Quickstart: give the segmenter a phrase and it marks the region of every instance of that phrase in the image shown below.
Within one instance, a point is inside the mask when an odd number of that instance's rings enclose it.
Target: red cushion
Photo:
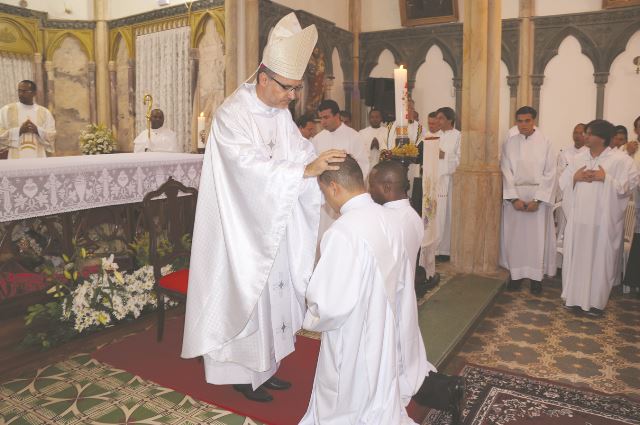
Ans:
[[[161,277],[159,284],[160,287],[176,292],[181,293],[186,295],[188,285],[189,269],[183,269],[178,271],[171,273],[165,276]]]

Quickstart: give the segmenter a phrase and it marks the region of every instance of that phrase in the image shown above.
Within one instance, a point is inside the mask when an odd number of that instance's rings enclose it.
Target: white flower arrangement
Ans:
[[[117,145],[116,141],[111,130],[103,125],[89,124],[81,133],[79,139],[80,149],[83,154],[88,155],[111,153],[116,149]]]

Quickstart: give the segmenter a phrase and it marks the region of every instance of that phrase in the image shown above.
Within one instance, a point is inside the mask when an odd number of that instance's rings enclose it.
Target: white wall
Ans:
[[[534,12],[536,16],[542,16],[577,13],[597,11],[602,9],[603,0],[535,0],[535,10]],[[516,0],[504,0],[507,1],[518,1]]]
[[[295,10],[304,10],[314,15],[335,23],[338,27],[349,30],[349,2],[346,0],[323,0],[319,1],[301,0],[273,0],[274,3],[280,4]]]
[[[393,70],[399,66],[395,62],[393,55],[389,50],[385,49],[381,53],[378,58],[378,63],[372,70],[369,75],[369,77],[376,78],[393,78]]]
[[[107,0],[107,15],[109,20],[113,19],[117,19],[150,11],[166,7],[184,4],[184,2],[176,0],[172,0],[170,5],[161,7],[159,6],[157,0]]]
[[[629,40],[625,51],[616,58],[611,67],[609,79],[605,91],[605,95],[604,118],[610,121],[616,125],[620,124],[626,126],[629,133],[629,139],[634,140],[636,136],[633,130],[633,122],[636,117],[640,116],[640,74],[636,74],[635,67],[632,62],[634,57],[640,56],[640,31],[637,31]]]
[[[587,122],[595,118],[596,102],[596,88],[593,75],[594,69],[590,60],[582,54],[580,44],[574,36],[569,36],[560,44],[558,54],[548,64],[544,72],[545,77],[541,90],[541,95],[539,117],[539,125],[543,132],[551,141],[556,150],[566,146],[572,143],[572,130],[577,122]]]
[[[349,105],[348,109],[345,104],[344,78],[338,51],[335,47],[332,53],[333,73],[334,78],[332,87],[331,92],[331,99],[337,102],[341,110],[351,109]]]
[[[28,0],[28,9],[44,12],[47,12],[49,18],[54,19],[82,20],[90,20],[94,18],[93,7],[93,1],[87,0]],[[8,4],[15,6],[19,6],[20,0],[2,0],[0,3]]]
[[[418,70],[416,77],[415,86],[412,92],[412,97],[415,103],[416,110],[420,115],[420,122],[424,125],[426,125],[428,114],[433,111],[441,107],[448,106],[455,109],[455,90],[453,84],[453,71],[449,65],[443,59],[442,51],[438,46],[434,45],[428,50],[425,61]]]

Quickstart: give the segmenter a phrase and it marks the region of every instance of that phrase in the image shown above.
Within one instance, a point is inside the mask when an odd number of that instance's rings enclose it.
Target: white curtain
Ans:
[[[146,108],[143,104],[144,94],[151,94],[153,98],[154,108],[159,108],[164,111],[165,121],[164,125],[176,132],[179,141],[185,152],[189,152],[191,145],[190,141],[192,105],[191,99],[189,50],[190,46],[190,27],[181,27],[179,28],[136,36],[136,135],[146,128]]]
[[[18,101],[17,88],[17,84],[23,80],[33,80],[33,62],[31,56],[4,52],[0,52],[0,69],[2,72],[2,78],[0,78],[0,107]],[[43,87],[38,87],[39,92],[43,90]]]

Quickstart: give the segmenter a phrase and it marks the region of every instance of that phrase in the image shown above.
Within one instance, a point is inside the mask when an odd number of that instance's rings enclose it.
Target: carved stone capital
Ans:
[[[609,72],[597,72],[593,74],[594,76],[594,82],[598,85],[603,85],[607,84],[609,75]]]

